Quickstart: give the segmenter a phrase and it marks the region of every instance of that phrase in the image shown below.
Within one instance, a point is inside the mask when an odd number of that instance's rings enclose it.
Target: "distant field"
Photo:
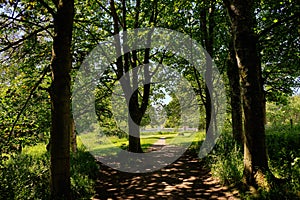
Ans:
[[[109,155],[115,155],[120,149],[126,149],[128,145],[128,138],[119,138],[116,136],[103,137],[96,133],[90,133],[86,134],[82,134],[77,137],[89,151],[94,154],[102,156]],[[185,145],[194,141],[200,141],[204,140],[205,136],[205,132],[179,132],[181,133],[175,132],[154,132],[150,133],[149,132],[145,133],[141,133],[141,145],[143,150],[145,151],[151,146],[158,140],[162,137],[166,139],[166,145]]]

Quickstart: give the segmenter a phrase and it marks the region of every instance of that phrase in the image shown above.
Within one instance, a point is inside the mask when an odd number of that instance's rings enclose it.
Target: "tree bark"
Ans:
[[[227,74],[229,82],[230,98],[231,111],[232,125],[232,133],[233,137],[238,143],[242,144],[243,142],[243,118],[241,96],[241,90],[239,72],[238,64],[235,55],[234,47],[233,38],[231,38],[229,46],[229,54],[227,64]]]
[[[138,153],[142,153],[143,151],[141,147],[140,138],[140,127],[139,129],[140,120],[136,118],[138,118],[139,117],[134,115],[137,114],[138,111],[137,112],[135,111],[131,112],[129,111],[128,115],[131,115],[127,118],[129,119],[131,117],[132,121],[129,120],[128,124],[129,128],[129,145],[128,150],[131,152]],[[139,110],[137,109],[139,108],[135,109],[134,110]]]
[[[58,1],[53,1],[57,9],[57,13],[54,16],[54,31],[55,35],[53,39],[52,59],[51,64],[52,75],[51,94],[51,101],[52,107],[51,112],[52,116],[51,135],[51,146],[50,150],[51,156],[51,199],[71,199],[70,190],[70,118],[71,120],[70,103],[71,96],[70,87],[71,82],[70,75],[72,62],[70,49],[71,47],[72,33],[74,10],[74,0],[60,0]]]
[[[205,48],[207,52],[206,57],[206,61],[205,82],[205,102],[204,102],[206,118],[205,117],[206,125],[206,133],[213,134],[213,132],[209,133],[209,131],[213,131],[213,128],[209,129],[210,126],[214,128],[215,119],[214,106],[212,103],[212,94],[210,94],[209,87],[213,85],[212,82],[212,58],[214,53],[213,49],[214,39],[214,34],[215,22],[214,17],[215,9],[215,5],[214,1],[204,1],[204,6],[205,6],[200,13],[201,28],[202,34],[202,44]]]
[[[71,122],[70,127],[71,125],[70,130],[70,141],[71,139],[70,143],[72,152],[75,153],[77,152],[77,142],[76,138],[77,140],[76,134],[75,123],[73,117],[71,117],[71,120],[70,124]]]
[[[242,89],[243,107],[245,119],[244,156],[244,171],[243,180],[246,185],[251,186],[261,186],[265,187],[267,183],[266,178],[266,172],[269,171],[265,140],[264,113],[264,96],[263,96],[260,59],[257,49],[257,37],[254,31],[256,25],[254,13],[254,1],[252,0],[247,1],[241,0],[223,0],[228,10],[232,25],[234,40],[234,45],[235,53],[240,71]]]

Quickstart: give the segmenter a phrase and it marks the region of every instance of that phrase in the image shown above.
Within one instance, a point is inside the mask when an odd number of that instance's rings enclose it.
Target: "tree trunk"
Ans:
[[[72,62],[70,48],[71,48],[72,32],[74,9],[74,4],[73,0],[61,0],[59,1],[54,1],[57,9],[57,12],[54,17],[54,33],[51,66],[52,74],[51,97],[51,101],[52,107],[51,112],[52,116],[51,135],[51,146],[50,150],[51,156],[51,199],[71,199],[70,192],[70,121],[71,117],[70,106],[71,93],[70,90],[70,74]]]
[[[116,61],[117,69],[116,74],[118,80],[121,80],[121,86],[124,93],[127,104],[129,108],[128,118],[129,136],[129,151],[137,153],[143,152],[141,147],[140,140],[140,133],[139,126],[141,119],[139,116],[142,114],[143,115],[142,109],[139,108],[138,95],[137,91],[132,91],[135,87],[138,91],[138,78],[137,71],[133,69],[137,68],[137,58],[136,49],[132,52],[128,52],[126,41],[122,45],[119,36],[115,36],[115,47],[116,55],[118,55],[117,62]],[[111,14],[113,18],[114,24],[114,34],[120,34],[119,21],[120,21],[116,10],[114,0],[110,0],[110,8]],[[126,15],[127,12],[126,7],[125,0],[123,0],[122,3],[123,26],[124,34],[124,41],[128,40],[127,39],[126,30],[127,32]],[[133,72],[131,76],[129,73],[130,65]],[[139,8],[140,1],[137,1],[136,7]],[[138,20],[138,11],[136,15],[135,20]],[[130,60],[130,54],[132,54],[132,63]],[[122,49],[125,53],[122,57]],[[121,79],[124,75],[127,78]],[[138,24],[138,21],[134,22]],[[129,96],[130,93],[133,96]],[[148,98],[147,100],[147,106],[148,104]],[[149,63],[149,56],[148,61]]]
[[[133,123],[132,121],[128,123],[129,127],[129,146],[128,150],[131,152],[138,153],[142,153],[143,151],[141,147],[140,138],[140,132],[139,125],[137,125],[134,121]]]
[[[263,96],[260,59],[257,50],[257,38],[254,32],[255,25],[254,6],[253,0],[246,1],[242,0],[223,0],[228,10],[231,19],[234,39],[234,48],[240,71],[241,81],[242,87],[243,107],[245,119],[244,155],[244,172],[243,179],[246,184],[250,186],[266,186],[267,182],[265,176],[267,171],[269,171],[265,140],[264,113],[264,98]]]
[[[140,110],[139,107],[138,98],[138,94],[136,90],[129,99],[128,98],[129,104],[128,122],[129,130],[129,149],[127,149],[131,152],[137,153],[141,153],[143,152],[141,147],[140,140],[140,131],[139,126],[143,115]]]
[[[215,22],[214,17],[215,9],[215,5],[214,1],[204,1],[204,6],[205,6],[200,13],[201,28],[202,36],[202,44],[205,48],[207,52],[206,57],[206,61],[205,82],[205,100],[204,107],[205,105],[206,123],[206,134],[207,132],[207,135],[209,131],[213,131],[213,128],[209,129],[210,126],[214,128],[215,118],[214,106],[212,103],[212,99],[211,99],[213,94],[210,94],[209,86],[210,87],[213,85],[212,82],[212,58],[214,53],[213,49],[214,37],[214,32]],[[209,134],[213,134],[213,132],[209,133]]]
[[[75,153],[77,152],[77,142],[75,125],[74,120],[72,115],[70,125],[71,126],[70,129],[70,139],[71,139],[70,143],[72,152]]]
[[[229,55],[227,63],[227,74],[229,82],[230,96],[231,111],[232,125],[232,133],[234,138],[238,143],[242,144],[243,140],[243,122],[242,109],[240,81],[238,64],[235,55],[233,40],[233,38],[232,38],[229,45]]]

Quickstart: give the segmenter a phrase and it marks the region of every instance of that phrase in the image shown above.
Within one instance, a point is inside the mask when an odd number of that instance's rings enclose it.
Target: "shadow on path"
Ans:
[[[138,174],[121,172],[106,166],[100,162],[100,175],[97,181],[96,190],[97,194],[93,198],[94,200],[101,199],[179,199],[217,199],[219,200],[228,199],[232,200],[239,199],[238,191],[221,185],[211,177],[211,172],[207,169],[203,168],[204,164],[195,156],[185,153],[176,161],[170,165],[160,170],[149,173]]]

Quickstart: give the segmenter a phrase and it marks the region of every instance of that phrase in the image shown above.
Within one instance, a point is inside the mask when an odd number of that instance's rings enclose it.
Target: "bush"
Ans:
[[[49,154],[43,154],[42,156],[36,157],[24,154],[21,154],[10,158],[4,165],[0,172],[0,199],[6,200],[7,199],[49,199],[50,194],[49,187]]]
[[[94,180],[96,180],[98,176],[98,172],[99,168],[95,161],[94,157],[88,152],[86,150],[82,145],[75,154],[72,154],[71,159],[71,183],[72,195],[74,199],[83,199],[89,197],[90,197],[95,193],[94,188],[95,183]]]

